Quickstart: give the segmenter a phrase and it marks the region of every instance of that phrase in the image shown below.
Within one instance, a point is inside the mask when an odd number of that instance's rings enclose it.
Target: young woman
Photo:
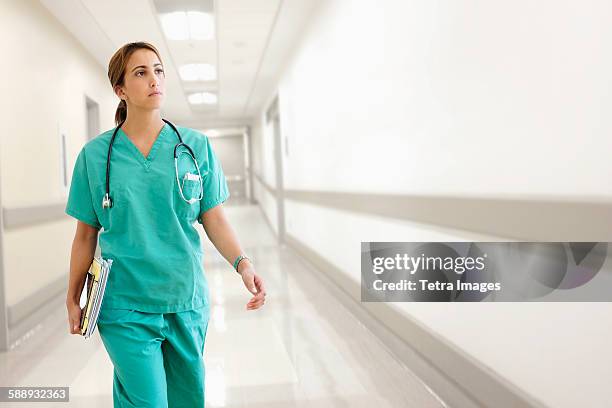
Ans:
[[[242,250],[221,205],[229,196],[224,174],[206,136],[193,129],[177,126],[161,118],[160,111],[165,91],[165,75],[159,52],[151,44],[139,42],[124,45],[110,59],[108,74],[113,90],[121,100],[115,116],[117,127],[107,131],[85,144],[76,161],[65,213],[77,218],[77,228],[71,252],[69,286],[66,301],[71,334],[78,334],[81,312],[79,301],[87,270],[94,256],[99,230],[103,227],[99,240],[102,258],[113,260],[97,325],[103,343],[114,366],[113,397],[115,407],[203,407],[205,386],[204,345],[210,314],[209,288],[202,267],[202,247],[194,222],[202,224],[212,243],[241,276],[245,286],[253,295],[245,308],[252,311],[264,305],[266,293],[263,282]]]

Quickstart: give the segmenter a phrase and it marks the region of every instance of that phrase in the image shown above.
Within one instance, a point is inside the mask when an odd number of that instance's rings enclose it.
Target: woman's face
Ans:
[[[162,65],[157,56],[154,52],[148,49],[137,49],[129,58],[124,75],[123,86],[116,86],[116,94],[122,99],[127,100],[128,108],[133,107],[145,110],[159,109],[163,101],[165,90],[165,74]]]

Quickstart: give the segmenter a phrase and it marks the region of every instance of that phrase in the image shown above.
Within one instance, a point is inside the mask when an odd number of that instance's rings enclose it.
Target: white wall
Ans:
[[[251,168],[257,174],[271,187],[276,188],[275,166],[274,153],[274,135],[272,123],[267,124],[265,121],[265,114],[263,111],[252,125],[251,130],[252,146],[253,150]],[[272,228],[277,233],[278,231],[277,208],[276,198],[265,189],[257,178],[254,179],[253,193]]]
[[[243,139],[242,135],[231,135],[233,136],[210,137],[209,138],[214,151],[218,159],[221,163],[225,176],[244,176],[245,171],[244,160],[244,152]]]
[[[281,99],[292,101],[291,121],[283,117],[283,132],[288,133],[294,154],[289,159],[286,182],[288,186],[346,191],[371,191],[434,194],[483,194],[494,196],[517,194],[612,197],[610,156],[612,142],[608,112],[612,106],[609,90],[612,58],[606,50],[612,39],[612,26],[608,23],[612,8],[609,2],[546,1],[524,2],[491,1],[485,2],[455,1],[436,2],[416,1],[382,1],[374,8],[371,3],[335,0],[327,3],[280,85]]]
[[[61,172],[59,127],[68,133],[68,179],[70,183],[75,159],[87,138],[85,94],[99,104],[101,132],[112,127],[117,100],[113,93],[104,68],[99,65],[70,33],[37,1],[1,1],[0,6],[0,52],[2,59],[0,67],[3,95],[0,101],[3,129],[0,138],[0,165],[2,206],[11,208],[65,203],[68,191],[61,188]],[[76,220],[66,216],[55,221],[4,232],[4,254],[6,295],[8,306],[13,305],[62,276],[68,277],[71,244],[76,226]]]
[[[325,1],[287,65],[278,84],[282,133],[289,139],[289,155],[284,155],[285,189],[469,196],[612,200],[612,160],[610,76],[612,69],[612,3],[601,1],[552,1],[512,2],[500,0],[482,1],[382,1],[375,3],[350,0]],[[609,407],[612,389],[606,384],[611,377],[612,303],[509,303],[485,304],[403,303],[396,306],[520,388],[553,407]],[[353,279],[360,281],[360,241],[490,241],[507,239],[406,222],[355,214],[290,201],[286,203],[287,232],[326,258]],[[274,186],[273,158],[270,132],[259,117],[254,124],[254,167]],[[268,215],[276,211],[270,202],[261,202],[261,190],[255,192]]]
[[[245,163],[244,158],[245,154],[244,139],[242,134],[233,134],[213,137],[209,136],[213,149],[217,157],[221,164],[224,173],[227,179],[228,187],[230,191],[230,202],[246,196],[245,183],[244,184],[245,172]],[[241,180],[236,180],[236,177],[241,177]],[[201,131],[206,135],[206,131]]]

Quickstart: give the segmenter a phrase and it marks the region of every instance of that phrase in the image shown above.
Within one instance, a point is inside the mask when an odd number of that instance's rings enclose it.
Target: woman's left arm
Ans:
[[[233,263],[236,258],[243,253],[236,235],[225,214],[222,203],[206,211],[201,217],[202,224],[207,235],[213,244],[221,254],[233,267]],[[257,309],[265,303],[266,292],[262,278],[258,275],[249,259],[243,259],[238,266],[238,272],[242,277],[243,282],[246,288],[254,295],[247,304],[246,310]]]

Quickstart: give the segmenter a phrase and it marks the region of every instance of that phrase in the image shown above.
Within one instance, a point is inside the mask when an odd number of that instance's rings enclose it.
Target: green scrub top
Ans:
[[[112,148],[110,174],[110,195],[113,201],[113,207],[102,209],[102,202],[105,192],[106,163],[109,145],[114,129],[108,130],[86,143],[78,155],[74,168],[70,190],[65,212],[76,219],[102,230],[98,235],[102,258],[113,260],[102,305],[103,309],[132,309],[144,312],[167,313],[196,309],[209,303],[209,289],[203,269],[203,253],[199,234],[193,221],[201,222],[201,214],[227,200],[230,196],[223,170],[212,149],[208,137],[193,129],[177,126],[183,140],[193,150],[203,181],[203,198],[190,205],[180,196],[178,182],[182,184],[185,198],[199,198],[199,182],[183,179],[185,172],[197,173],[196,166],[187,154],[179,154],[188,150],[181,146],[178,150],[179,178],[177,182],[173,152],[179,138],[166,122],[146,158],[119,128]]]

